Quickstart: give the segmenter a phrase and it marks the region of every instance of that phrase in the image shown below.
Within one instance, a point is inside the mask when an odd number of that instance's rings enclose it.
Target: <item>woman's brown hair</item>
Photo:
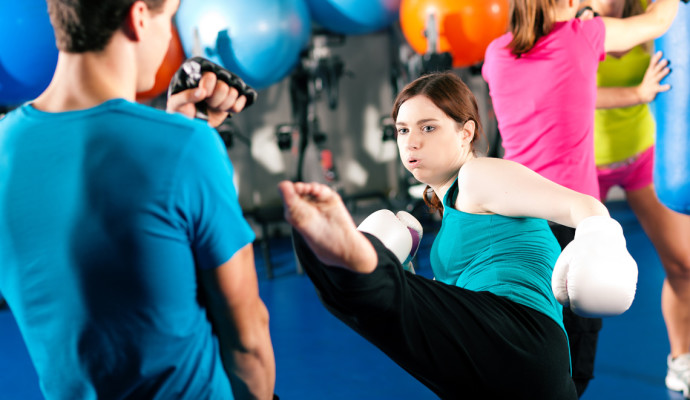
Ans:
[[[625,3],[623,11],[622,18],[626,18],[644,13],[647,6],[648,2],[644,0],[625,0]]]
[[[513,0],[511,3],[509,29],[514,36],[508,46],[512,53],[518,58],[532,49],[538,40],[542,37],[550,33],[555,23],[555,9],[556,3],[560,0]]]
[[[421,95],[426,97],[430,100],[451,119],[461,126],[469,121],[473,121],[476,127],[474,136],[470,144],[472,151],[476,156],[477,152],[473,145],[482,136],[482,132],[477,101],[474,95],[467,86],[458,76],[451,72],[440,72],[424,75],[407,85],[396,97],[391,115],[396,122],[400,107],[406,101],[413,97]],[[431,189],[428,185],[422,198],[432,212],[438,211],[441,216],[443,212],[442,202]]]

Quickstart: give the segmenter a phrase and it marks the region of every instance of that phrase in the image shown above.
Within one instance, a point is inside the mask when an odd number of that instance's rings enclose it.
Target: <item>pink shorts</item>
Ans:
[[[634,156],[623,161],[597,167],[600,192],[600,199],[604,201],[610,189],[614,186],[620,186],[626,191],[631,191],[645,187],[653,183],[654,145],[649,148]]]

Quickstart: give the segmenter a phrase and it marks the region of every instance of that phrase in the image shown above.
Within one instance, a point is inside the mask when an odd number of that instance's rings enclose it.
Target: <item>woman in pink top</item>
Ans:
[[[649,6],[646,13],[625,19],[603,18],[580,20],[575,18],[580,4],[580,0],[513,0],[509,32],[493,41],[487,49],[482,73],[488,85],[505,151],[505,158],[521,163],[547,178],[566,187],[599,198],[599,191],[594,157],[593,122],[596,99],[596,73],[599,62],[604,59],[606,52],[624,50],[662,35],[670,26],[677,12],[679,0],[658,0]],[[580,396],[592,377],[598,332],[601,327],[601,319],[587,319],[576,316],[565,307],[564,321],[570,340],[574,379]],[[574,230],[553,224],[552,229],[563,248],[574,238]]]

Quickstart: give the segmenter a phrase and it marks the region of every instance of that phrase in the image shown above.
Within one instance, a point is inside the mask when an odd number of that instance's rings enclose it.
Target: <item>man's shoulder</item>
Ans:
[[[111,106],[109,110],[113,115],[118,114],[124,114],[131,118],[138,119],[143,123],[159,125],[163,128],[185,131],[189,132],[196,131],[207,131],[212,129],[208,124],[201,120],[191,119],[181,114],[175,113],[170,113],[160,109],[137,103],[122,101],[120,102],[114,102]]]

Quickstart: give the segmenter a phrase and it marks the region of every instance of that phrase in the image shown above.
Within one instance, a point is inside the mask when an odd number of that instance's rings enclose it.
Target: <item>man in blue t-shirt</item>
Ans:
[[[60,54],[53,81],[39,97],[7,114],[0,122],[0,290],[14,315],[39,376],[41,389],[47,399],[95,399],[99,398],[194,399],[271,398],[275,382],[275,362],[269,333],[267,309],[260,299],[252,249],[253,233],[243,217],[232,180],[233,168],[217,132],[212,130],[232,112],[242,111],[247,99],[209,72],[203,76],[198,89],[189,89],[169,98],[168,113],[134,103],[136,93],[151,88],[171,37],[171,21],[180,0],[47,0]],[[210,123],[192,119],[195,102],[207,102]]]

